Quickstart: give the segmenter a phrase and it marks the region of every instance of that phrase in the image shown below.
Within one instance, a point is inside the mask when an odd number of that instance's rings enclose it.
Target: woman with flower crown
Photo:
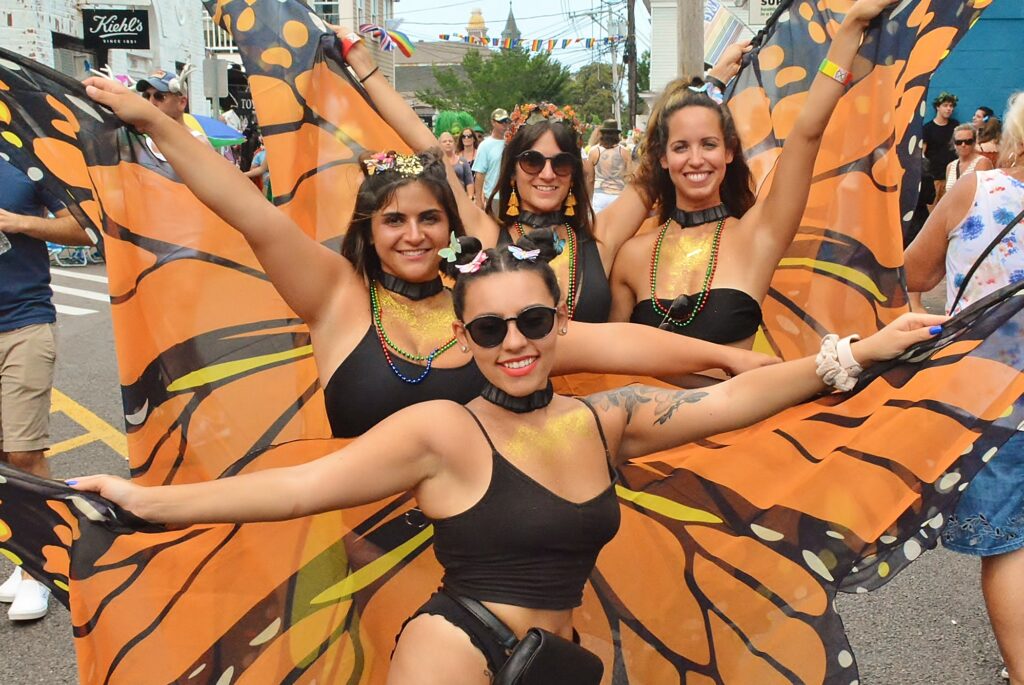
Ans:
[[[779,157],[770,190],[761,199],[754,196],[752,178],[743,155],[737,129],[717,87],[697,80],[677,80],[669,85],[652,110],[634,182],[650,201],[659,205],[661,230],[631,238],[619,252],[612,275],[612,320],[644,324],[711,341],[751,348],[762,318],[761,305],[779,261],[796,234],[807,201],[814,165],[827,123],[851,79],[850,69],[869,22],[897,0],[856,0],[840,25]]]
[[[489,215],[456,189],[459,211],[466,230],[487,246],[505,245],[537,229],[555,230],[561,252],[552,264],[565,294],[571,320],[596,323],[608,321],[611,302],[609,275],[619,249],[638,229],[649,213],[651,202],[629,185],[612,204],[595,217],[592,210],[580,144],[583,128],[571,106],[559,107],[550,103],[519,104],[512,112],[497,183],[491,197],[485,198],[484,207],[498,197],[499,216]],[[369,50],[350,39],[347,28],[334,27],[345,46],[345,58],[388,124],[415,150],[428,150],[436,144],[432,134],[388,81],[379,73]],[[736,70],[744,48],[732,45],[712,72],[728,79]]]
[[[444,287],[439,276],[440,263],[456,261],[461,249],[457,239],[464,231],[444,161],[434,152],[408,156],[388,152],[364,159],[365,178],[357,194],[353,216],[339,254],[309,238],[288,216],[266,200],[245,177],[213,151],[198,143],[150,104],[114,82],[102,79],[87,80],[89,96],[110,107],[122,120],[154,138],[177,173],[197,197],[243,235],[279,294],[309,327],[332,430],[337,438],[359,435],[399,409],[424,400],[448,399],[466,403],[478,395],[485,380],[466,349],[458,345],[452,331],[455,318],[450,291]],[[675,336],[633,325],[567,327],[565,343],[554,367],[558,375],[583,371],[645,375],[676,375],[709,368],[738,372],[772,361],[766,356],[695,341],[682,341]],[[648,349],[649,354],[635,355],[636,348]]]

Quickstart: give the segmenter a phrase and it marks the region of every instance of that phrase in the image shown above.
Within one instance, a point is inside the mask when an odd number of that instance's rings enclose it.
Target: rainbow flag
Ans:
[[[536,51],[540,49],[541,42],[543,42],[539,39],[535,39],[531,41],[531,51]]]
[[[704,62],[714,64],[729,45],[744,38],[749,38],[753,35],[749,28],[716,0],[707,0],[705,7],[704,50]]]

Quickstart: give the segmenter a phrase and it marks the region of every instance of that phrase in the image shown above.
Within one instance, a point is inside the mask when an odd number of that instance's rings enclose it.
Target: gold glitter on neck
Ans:
[[[578,449],[581,440],[588,438],[591,434],[593,423],[590,412],[581,407],[554,417],[548,418],[540,428],[523,425],[518,426],[501,452],[515,461],[525,462],[540,459],[554,459]]]
[[[390,338],[398,345],[416,354],[427,354],[449,341],[453,335],[452,323],[456,320],[449,293],[417,301],[400,301],[384,288],[377,287],[377,293],[381,311],[381,320]]]
[[[710,230],[689,228],[680,230],[673,224],[667,233],[662,247],[660,263],[658,267],[658,296],[671,299],[679,295],[699,292],[708,267],[714,231]]]

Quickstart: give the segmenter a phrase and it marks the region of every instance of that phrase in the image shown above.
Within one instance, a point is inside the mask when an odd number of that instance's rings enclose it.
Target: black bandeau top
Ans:
[[[447,399],[463,404],[478,397],[486,381],[473,360],[461,367],[447,369],[434,367],[421,383],[411,384],[399,379],[388,365],[375,330],[372,323],[365,336],[332,375],[325,389],[325,403],[333,437],[355,437],[365,432],[389,416],[410,405],[430,400]],[[423,372],[424,368],[393,355],[392,361],[405,376],[415,379]]]
[[[478,418],[470,412],[482,431],[492,451],[492,470],[490,483],[483,497],[469,509],[452,517],[433,521],[436,557],[444,569],[443,585],[446,590],[475,599],[535,609],[566,610],[581,605],[584,586],[593,569],[600,550],[615,536],[620,524],[620,511],[615,491],[616,475],[608,465],[612,480],[608,488],[586,502],[574,503],[555,494],[517,468],[500,454]],[[596,413],[595,419],[608,458],[607,443]]]
[[[707,300],[703,308],[691,324],[684,327],[672,326],[668,329],[679,334],[719,344],[728,344],[748,339],[756,333],[762,321],[762,311],[759,303],[746,293],[732,288],[714,288],[709,291]],[[645,299],[635,305],[630,318],[630,322],[658,327],[666,320],[661,313],[655,311],[650,299]],[[692,310],[692,304],[690,309],[685,310],[673,318],[685,320]],[[671,305],[672,300],[658,298],[659,302],[666,311]],[[696,303],[697,295],[690,295],[690,301]]]
[[[596,241],[592,238],[581,236],[577,230],[578,242],[578,298],[575,303],[574,320],[589,323],[606,323],[609,319],[611,307],[611,290],[608,278],[605,273]],[[508,228],[500,231],[498,245],[500,247],[513,243]],[[562,292],[563,298],[568,294]]]

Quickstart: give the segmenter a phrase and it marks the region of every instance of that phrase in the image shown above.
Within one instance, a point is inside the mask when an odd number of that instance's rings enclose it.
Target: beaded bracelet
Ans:
[[[817,374],[825,384],[843,392],[851,390],[855,385],[862,368],[853,356],[850,348],[851,340],[860,339],[853,335],[840,340],[837,334],[828,334],[822,340],[821,348],[815,359]]]

